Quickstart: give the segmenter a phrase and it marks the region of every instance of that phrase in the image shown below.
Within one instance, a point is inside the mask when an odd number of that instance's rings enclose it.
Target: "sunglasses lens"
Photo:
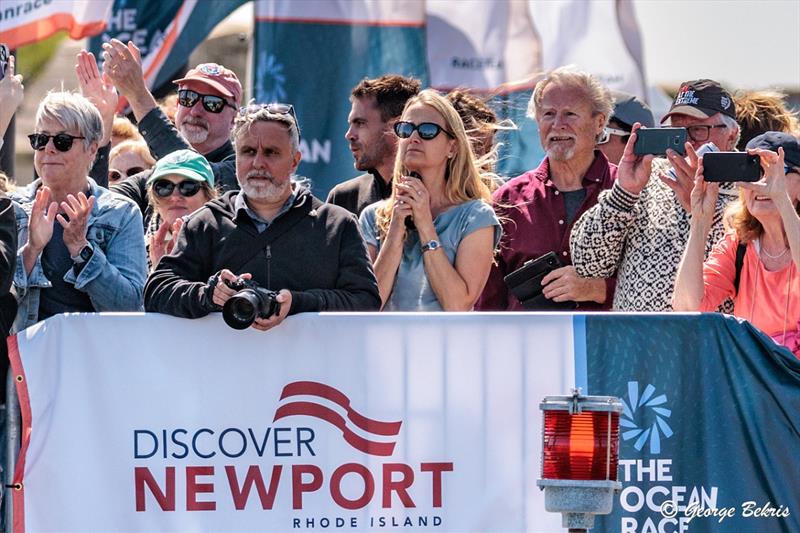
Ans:
[[[420,137],[425,140],[430,140],[437,136],[440,130],[439,126],[433,123],[422,123],[417,127]]]
[[[410,137],[414,130],[414,125],[408,122],[397,122],[394,127],[396,135],[400,138],[404,139]]]
[[[110,182],[114,182],[118,181],[122,179],[122,175],[119,171],[115,170],[111,170],[110,172],[109,170],[108,178]]]
[[[186,107],[191,107],[195,105],[199,98],[198,93],[188,90],[179,90],[178,93],[178,102],[181,106]]]
[[[187,180],[181,182],[178,187],[179,192],[182,196],[187,197],[193,196],[200,190],[202,186],[200,182]]]
[[[214,113],[219,113],[224,109],[225,103],[223,99],[212,95],[204,95],[203,98],[203,105],[205,109],[209,112]]]
[[[141,167],[131,167],[125,172],[126,176],[128,176],[129,177],[144,171],[145,169]]]
[[[175,184],[168,180],[156,180],[153,184],[153,190],[158,197],[165,198],[170,196],[175,188]]]
[[[28,136],[32,148],[37,151],[43,149],[46,145],[48,141],[48,136],[41,134],[31,134]]]
[[[74,139],[73,137],[67,134],[59,134],[53,137],[55,149],[63,152],[67,152],[71,149]]]

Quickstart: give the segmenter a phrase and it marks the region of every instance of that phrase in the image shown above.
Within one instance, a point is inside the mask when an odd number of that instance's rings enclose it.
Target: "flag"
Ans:
[[[143,71],[148,87],[153,90],[171,81],[176,73],[183,67],[192,51],[208,36],[215,26],[247,0],[216,0],[212,1],[190,0],[163,0],[156,2],[145,0],[115,0],[105,32],[90,40],[90,49],[99,58],[102,51],[102,44],[114,38],[126,43],[131,40],[142,52]],[[245,73],[237,73],[243,80]]]
[[[67,30],[72,40],[98,34],[104,29],[113,0],[95,0],[91,1],[71,0],[50,1],[12,0],[3,0],[0,9],[0,42],[5,43],[12,50],[47,38],[61,30]]]

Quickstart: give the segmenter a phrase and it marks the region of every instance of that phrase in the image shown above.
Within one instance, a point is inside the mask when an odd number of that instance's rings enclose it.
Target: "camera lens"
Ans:
[[[259,303],[258,296],[250,289],[246,289],[234,295],[227,301],[223,307],[223,318],[227,325],[234,329],[245,329],[253,323],[257,315],[257,311]]]

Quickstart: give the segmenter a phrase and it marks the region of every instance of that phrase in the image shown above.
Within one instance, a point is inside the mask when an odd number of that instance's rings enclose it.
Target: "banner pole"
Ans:
[[[16,385],[11,367],[8,369],[6,381],[6,447],[5,452],[6,456],[4,477],[5,511],[5,521],[6,531],[13,530],[13,501],[12,490],[13,480],[20,440],[20,413]]]

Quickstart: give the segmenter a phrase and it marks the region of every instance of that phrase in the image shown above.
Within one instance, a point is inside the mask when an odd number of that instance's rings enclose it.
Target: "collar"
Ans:
[[[259,215],[247,205],[244,191],[240,190],[236,195],[234,199],[234,211],[236,218],[245,215],[255,224],[259,231],[263,231],[267,227],[279,217],[288,211],[294,204],[302,188],[302,186],[293,183],[292,192],[273,219],[270,221],[265,219]]]
[[[595,158],[582,179],[582,186],[585,187],[602,183],[609,173],[609,162],[603,153],[599,150],[594,150]],[[546,156],[538,167],[533,172],[533,176],[543,182],[545,186],[556,188],[550,177],[549,158]]]

